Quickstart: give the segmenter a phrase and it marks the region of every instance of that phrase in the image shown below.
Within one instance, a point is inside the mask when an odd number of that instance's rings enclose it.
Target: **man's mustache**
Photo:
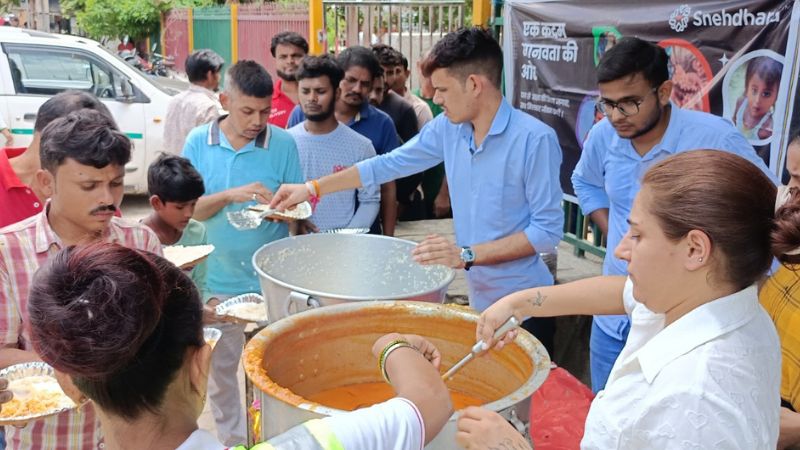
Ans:
[[[106,212],[110,212],[114,213],[117,211],[117,207],[113,204],[109,204],[111,205],[107,205],[98,207],[91,211],[90,215],[94,215],[100,213]]]

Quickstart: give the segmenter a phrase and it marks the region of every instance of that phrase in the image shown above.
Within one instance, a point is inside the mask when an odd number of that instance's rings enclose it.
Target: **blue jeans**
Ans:
[[[590,339],[590,370],[592,390],[595,394],[604,389],[609,376],[615,362],[625,344],[630,328],[630,322],[625,325],[620,334],[622,339],[609,335],[593,321]]]

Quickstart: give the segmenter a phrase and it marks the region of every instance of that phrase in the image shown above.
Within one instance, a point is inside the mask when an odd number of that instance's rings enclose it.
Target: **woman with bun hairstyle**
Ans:
[[[197,428],[197,419],[203,410],[212,348],[203,340],[202,307],[198,292],[188,276],[164,259],[153,254],[104,243],[79,247],[67,247],[55,255],[36,275],[30,294],[30,327],[34,347],[43,360],[70,379],[79,392],[74,394],[69,383],[61,383],[73,398],[84,396],[93,401],[99,416],[107,450],[139,449],[220,450],[226,448],[210,434]],[[372,352],[384,358],[386,374],[399,396],[386,402],[339,416],[308,422],[255,447],[259,450],[289,448],[364,450],[371,449],[420,449],[437,434],[452,413],[449,394],[437,371],[441,355],[429,342],[419,336],[390,334],[376,340]]]
[[[774,255],[783,261],[786,248],[800,248],[799,197],[795,195],[784,208],[791,208],[791,214],[775,213],[776,187],[758,167],[738,156],[722,151],[700,150],[677,154],[658,163],[644,174],[629,217],[630,229],[614,252],[616,256],[628,262],[628,276],[591,278],[557,286],[528,289],[506,296],[482,313],[476,337],[490,341],[494,330],[512,315],[520,319],[533,316],[628,314],[632,324],[629,338],[613,368],[606,388],[595,396],[586,420],[581,449],[775,449],[778,439],[781,359],[779,341],[772,321],[759,304],[757,285],[770,267]],[[468,449],[486,448],[503,440],[518,439],[518,435],[489,411],[471,407],[460,415],[458,441]],[[503,346],[511,336],[506,335],[496,346]]]

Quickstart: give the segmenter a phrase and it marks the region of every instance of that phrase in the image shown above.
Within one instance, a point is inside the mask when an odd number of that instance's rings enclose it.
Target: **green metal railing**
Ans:
[[[584,257],[586,252],[604,258],[606,253],[604,238],[599,228],[586,216],[582,212],[579,205],[568,200],[564,199],[562,203],[564,216],[564,235],[563,240],[574,247],[573,253],[577,256]]]

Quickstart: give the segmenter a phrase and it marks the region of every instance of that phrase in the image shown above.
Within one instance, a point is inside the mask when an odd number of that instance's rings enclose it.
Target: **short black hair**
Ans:
[[[372,46],[372,50],[378,60],[380,65],[392,67],[401,65],[403,56],[399,51],[388,45],[384,44],[376,44]]]
[[[309,50],[309,45],[305,38],[304,38],[298,33],[289,31],[285,31],[277,34],[272,37],[270,49],[272,57],[276,57],[276,47],[279,45],[292,45],[302,49],[305,54],[308,54]]]
[[[264,67],[252,60],[242,60],[231,66],[226,75],[225,84],[225,90],[229,91],[233,88],[246,96],[260,98],[272,97],[274,88],[271,77]]]
[[[55,95],[42,104],[38,109],[34,126],[34,132],[42,132],[45,127],[51,122],[59,117],[63,117],[72,112],[84,109],[89,109],[94,110],[106,115],[113,122],[113,128],[118,128],[113,121],[112,115],[108,108],[95,96],[86,92],[74,90],[68,90]]]
[[[150,195],[154,195],[160,198],[162,202],[176,202],[181,203],[196,200],[205,193],[203,178],[187,158],[170,154],[162,154],[148,167],[148,190]]]
[[[383,75],[383,71],[377,58],[371,50],[362,46],[353,46],[347,48],[340,53],[337,61],[344,72],[355,66],[362,67],[369,71],[373,79]]]
[[[463,82],[471,74],[481,74],[485,76],[499,89],[501,85],[503,65],[503,56],[501,47],[488,31],[478,27],[470,27],[449,33],[436,43],[422,64],[422,71],[424,76],[428,77],[436,70],[441,68],[446,69],[455,75]]]
[[[597,67],[596,72],[598,83],[605,83],[640,74],[649,82],[652,87],[658,87],[669,79],[668,56],[666,52],[662,47],[636,37],[625,37],[620,40],[602,56]]]
[[[767,86],[774,86],[779,85],[783,68],[783,64],[772,58],[767,56],[763,56],[754,58],[748,62],[745,75],[745,85],[748,85],[753,75],[758,75]]]
[[[335,59],[329,55],[322,55],[320,56],[306,56],[302,61],[297,71],[296,76],[297,81],[310,78],[328,77],[334,90],[339,87],[339,84],[344,76],[344,72]]]
[[[83,109],[69,113],[64,117],[57,118],[47,125],[42,132],[40,147],[40,154],[41,166],[53,173],[68,157],[81,164],[98,168],[103,168],[111,164],[123,166],[130,161],[132,145],[130,139],[117,129],[113,121],[110,117],[95,110],[87,109]]]
[[[401,59],[401,64],[403,67],[405,71],[407,71],[409,67],[409,62],[407,58],[401,53],[400,55]]]
[[[193,83],[205,80],[209,71],[217,73],[222,70],[224,63],[224,59],[218,54],[212,50],[208,49],[203,49],[192,52],[187,58],[185,62],[185,70],[188,77],[189,81]]]

